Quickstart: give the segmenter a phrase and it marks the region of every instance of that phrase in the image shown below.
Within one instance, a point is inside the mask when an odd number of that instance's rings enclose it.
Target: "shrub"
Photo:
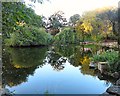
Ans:
[[[22,27],[24,26],[19,26],[17,30],[11,34],[11,35],[10,39],[7,39],[5,40],[5,44],[9,46],[27,46],[42,45],[47,45],[51,43],[52,41],[52,37],[48,32],[47,34],[44,28],[38,28],[34,26],[26,26]]]
[[[94,61],[97,62],[106,62],[106,61],[110,63],[108,64],[115,63],[113,62],[117,59],[115,58],[118,58],[118,52],[113,50],[108,50],[98,55],[94,55],[93,58]]]
[[[67,27],[63,29],[62,30],[60,33],[56,34],[56,36],[54,38],[54,43],[61,44],[68,44],[66,43],[71,44],[76,43],[76,36],[75,38],[76,35],[72,28],[69,28]]]
[[[113,64],[111,63],[110,67],[111,65],[111,71],[114,72],[119,71],[120,73],[120,58],[119,57],[115,59]]]
[[[110,70],[111,72],[120,71],[120,64],[119,55],[118,51],[113,51],[115,50],[110,51],[112,50],[108,50],[99,55],[94,55],[92,59],[94,62],[108,62],[108,63],[110,66]]]

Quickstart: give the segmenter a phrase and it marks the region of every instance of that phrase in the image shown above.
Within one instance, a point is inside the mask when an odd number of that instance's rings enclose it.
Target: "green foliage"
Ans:
[[[40,3],[42,4],[44,1],[50,1],[48,0],[29,0],[32,2],[37,3],[35,2]]]
[[[78,14],[76,14],[72,16],[69,18],[69,23],[70,23],[74,26],[80,18],[80,15]]]
[[[113,72],[120,71],[120,58],[116,58],[113,63],[114,64],[109,65],[111,66],[111,71]]]
[[[18,25],[17,22],[22,23],[24,23],[28,25],[32,25],[37,27],[41,27],[42,25],[42,23],[41,16],[36,15],[33,9],[29,8],[26,7],[24,3],[18,2],[3,2],[2,5],[2,33],[4,38],[2,39],[10,38],[10,34],[14,32],[15,32],[17,25]]]
[[[113,51],[108,50],[108,51],[101,53],[103,54],[98,55],[94,55],[92,59],[93,61],[98,62],[108,62],[108,63],[110,66],[110,71],[113,72],[120,71],[120,62],[119,58],[120,60],[119,55],[118,51],[111,50]]]
[[[62,28],[64,27],[66,26],[67,22],[66,18],[64,18],[64,13],[61,11],[59,11],[49,17],[47,24],[44,22],[43,21],[41,16],[36,15],[33,9],[26,7],[27,6],[23,3],[19,2],[3,2],[2,5],[2,26],[3,42],[4,44],[4,40],[7,44],[5,45],[17,46],[21,46],[40,45],[46,45],[50,43],[52,37],[44,32],[41,32],[46,30],[39,29],[40,26],[40,28],[44,26],[49,33],[56,36],[54,37],[55,43],[63,44],[70,43],[68,44],[74,43],[78,43],[81,41],[93,41],[98,42],[102,39],[112,39],[118,39],[117,35],[111,31],[116,31],[114,27],[115,27],[116,23],[117,15],[116,10],[109,9],[105,10],[104,9],[91,11],[84,13],[82,17],[80,18],[79,14],[76,14],[70,17],[70,22],[72,27],[75,28],[76,33],[75,31],[74,33],[74,29],[70,28]],[[34,2],[37,0],[30,0]],[[30,26],[35,26],[35,28],[34,28]],[[61,27],[62,29],[61,33],[60,31]],[[79,22],[83,22],[82,24]],[[29,26],[31,27],[26,27]]]
[[[15,30],[17,31],[11,34],[11,38],[10,39],[6,39],[5,41],[6,45],[11,46],[27,46],[42,45],[46,45],[50,44],[52,40],[52,36],[48,33],[47,34],[44,28],[40,28],[38,29],[37,27],[33,26],[23,26],[25,27],[20,26],[19,25],[18,30]]]
[[[55,36],[54,39],[54,43],[61,44],[68,44],[66,43],[70,44],[75,43],[75,35],[76,35],[72,28],[65,27],[67,28],[62,29],[62,31]]]
[[[108,50],[104,52],[99,55],[95,55],[93,56],[93,60],[96,62],[108,62],[109,64],[113,64],[115,61],[117,57],[118,59],[118,52],[113,50],[112,51]]]
[[[67,22],[66,18],[64,18],[64,13],[61,11],[59,11],[50,16],[47,24],[47,29],[49,29],[49,30],[52,35],[56,35],[60,30],[60,28],[65,26]]]
[[[102,39],[113,39],[114,36],[114,35],[119,38],[117,34],[118,29],[118,25],[116,21],[117,19],[117,10],[113,8],[109,7],[110,8],[102,8],[91,11],[86,12],[82,15],[80,19],[77,23],[75,27],[76,27],[76,30],[78,34],[81,39],[84,38],[85,42],[87,39],[90,39],[96,42],[100,41]],[[117,40],[117,38],[114,38],[115,39]],[[89,38],[88,37],[89,35]]]
[[[105,28],[104,33],[106,31],[107,35],[109,32],[110,31],[112,31],[111,34],[112,32],[115,36],[116,35],[117,38],[118,34],[118,12],[117,8],[111,7],[108,8],[107,7],[105,11],[104,9],[101,13],[97,14],[97,17],[100,18],[101,21],[104,22],[104,28],[105,26],[104,30]],[[109,31],[107,32],[106,29],[107,30]],[[107,29],[111,29],[109,30]],[[106,27],[106,25],[107,25],[107,26]],[[112,28],[110,28],[110,27],[111,27]]]

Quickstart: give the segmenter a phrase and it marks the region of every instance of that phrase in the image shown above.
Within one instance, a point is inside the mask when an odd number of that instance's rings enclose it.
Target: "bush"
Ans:
[[[47,45],[51,43],[52,41],[52,37],[48,32],[47,34],[44,28],[38,28],[34,26],[26,26],[22,27],[24,26],[19,26],[17,30],[11,34],[11,35],[10,39],[6,39],[5,42],[6,45],[9,46],[27,46],[42,45]]]
[[[118,52],[113,50],[108,50],[104,52],[99,55],[94,55],[93,57],[93,61],[98,62],[109,62],[109,64],[111,64],[115,62],[116,58],[118,58]]]
[[[72,28],[67,27],[63,29],[62,30],[62,31],[56,35],[55,35],[54,39],[54,43],[61,44],[68,44],[66,43],[71,44],[76,43],[76,36],[75,38],[76,34],[73,30]]]
[[[113,72],[117,72],[115,71],[120,72],[120,58],[119,57],[115,59],[113,64],[109,65],[111,66],[111,71]]]
[[[94,55],[92,59],[94,62],[109,62],[107,63],[111,66],[110,67],[111,72],[120,71],[120,64],[119,55],[118,51],[111,50],[113,51],[108,50],[107,51],[102,53],[103,54],[98,55]]]

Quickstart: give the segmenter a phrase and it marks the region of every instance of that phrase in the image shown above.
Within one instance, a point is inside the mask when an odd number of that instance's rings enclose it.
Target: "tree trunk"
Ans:
[[[118,11],[118,44],[119,54],[119,58],[120,56],[120,3],[119,1],[118,8],[119,6]]]

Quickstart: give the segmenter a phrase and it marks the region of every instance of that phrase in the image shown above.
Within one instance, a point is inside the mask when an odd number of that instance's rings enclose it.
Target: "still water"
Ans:
[[[101,94],[105,92],[108,87],[112,84],[112,81],[103,79],[101,81],[101,78],[98,73],[99,72],[94,69],[89,69],[90,58],[93,54],[97,54],[98,51],[99,53],[100,48],[96,46],[78,46],[72,45],[70,46],[64,46],[58,47],[52,46],[48,47],[26,48],[4,48],[3,51],[3,87],[6,88],[12,92],[16,94],[67,94]]]

